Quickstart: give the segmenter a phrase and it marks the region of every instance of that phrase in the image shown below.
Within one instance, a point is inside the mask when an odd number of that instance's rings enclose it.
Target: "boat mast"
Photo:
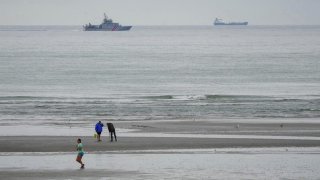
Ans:
[[[108,18],[105,12],[104,15],[104,21],[102,22],[107,22]]]

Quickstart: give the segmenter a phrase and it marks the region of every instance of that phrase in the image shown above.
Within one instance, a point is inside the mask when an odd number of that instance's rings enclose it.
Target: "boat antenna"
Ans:
[[[105,12],[104,15],[103,23],[106,23],[108,20],[108,18]]]

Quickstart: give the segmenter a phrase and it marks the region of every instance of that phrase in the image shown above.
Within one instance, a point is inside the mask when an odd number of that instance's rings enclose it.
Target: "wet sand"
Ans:
[[[67,170],[17,170],[19,171],[14,170],[14,171],[10,170],[0,171],[0,179],[12,180],[15,179],[39,180],[44,179],[95,179],[99,179],[109,177],[107,178],[127,179],[131,179],[137,177],[142,178],[146,177],[143,174],[132,171],[117,171],[99,170],[91,169],[81,170],[77,169],[69,170],[71,169]]]
[[[85,169],[79,169],[79,164],[75,162],[75,154],[71,153],[14,153],[0,156],[0,179],[86,179],[188,179],[319,179],[320,161],[319,148],[288,148],[288,151],[283,148],[254,148],[243,149],[233,148],[206,151],[196,150],[189,152],[178,151],[169,153],[165,151],[156,153],[104,153],[86,154],[84,157]]]
[[[175,121],[152,121],[130,122],[114,122],[118,128],[119,127],[129,129],[137,129],[142,132],[177,133],[200,134],[212,134],[247,135],[260,135],[283,136],[307,136],[320,137],[320,123],[319,119],[227,119],[225,120],[197,120]]]
[[[0,152],[71,152],[75,151],[76,141],[77,138],[82,138],[86,152],[105,151],[147,150],[168,149],[188,149],[242,147],[311,147],[320,146],[320,123],[314,120],[305,123],[295,120],[277,121],[262,121],[238,120],[227,120],[230,122],[208,121],[200,121],[191,120],[187,121],[152,121],[130,122],[125,121],[119,122],[113,122],[117,128],[130,130],[127,132],[117,132],[118,142],[111,142],[107,134],[106,129],[102,134],[102,142],[98,142],[91,136],[87,135],[93,133],[93,128],[84,129],[83,133],[79,133],[79,136],[68,136],[61,134],[64,131],[57,131],[60,134],[52,135],[56,130],[60,130],[65,124],[54,126],[47,126],[52,128],[51,133],[46,129],[48,136],[39,135],[33,136],[0,136]],[[14,128],[20,132],[24,130],[15,126]],[[6,130],[6,126],[2,126],[2,130]],[[72,125],[73,131],[77,125]],[[67,127],[66,132],[71,131]],[[214,135],[220,136],[218,139]]]
[[[81,137],[86,151],[88,152],[103,151],[116,151],[139,150],[178,149],[220,148],[235,147],[311,147],[320,146],[320,140],[304,140],[260,139],[244,139],[222,138],[185,138],[167,137],[163,138],[155,137],[119,137],[118,142],[111,142],[104,136],[102,142],[98,142],[92,137]],[[0,137],[0,152],[70,152],[75,151],[77,137],[65,137],[53,136],[49,137],[29,136],[21,137],[17,136],[15,137]]]

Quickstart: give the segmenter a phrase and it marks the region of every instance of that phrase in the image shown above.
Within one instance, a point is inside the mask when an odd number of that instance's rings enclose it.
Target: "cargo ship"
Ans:
[[[133,27],[131,26],[123,26],[118,23],[113,22],[113,20],[108,18],[106,14],[104,12],[104,17],[103,22],[99,25],[93,25],[90,23],[83,26],[83,30],[86,31],[127,31],[131,29]]]
[[[248,25],[248,22],[225,22],[221,19],[216,18],[213,24],[216,26],[219,25],[244,25],[244,26]]]

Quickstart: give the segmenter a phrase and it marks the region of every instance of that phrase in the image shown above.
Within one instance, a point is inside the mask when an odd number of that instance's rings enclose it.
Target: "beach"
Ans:
[[[87,133],[92,132],[93,128],[74,128],[80,131],[79,136],[66,136],[68,132],[59,131],[54,135],[55,129],[63,129],[59,127],[51,127],[47,135],[43,134],[24,136],[17,135],[7,136],[0,136],[0,179],[100,179],[173,179],[177,178],[190,179],[233,179],[237,178],[248,179],[277,179],[286,178],[297,179],[301,178],[316,179],[320,177],[315,172],[320,169],[313,163],[320,163],[318,155],[320,151],[320,139],[317,135],[320,124],[311,121],[306,123],[295,120],[288,120],[286,124],[282,126],[272,121],[268,123],[255,123],[250,119],[236,124],[231,120],[230,124],[212,121],[141,122],[113,122],[118,130],[117,134],[118,140],[111,143],[106,128],[102,134],[102,142],[97,142],[92,135],[88,137]],[[81,171],[75,161],[76,153],[76,138],[81,138],[85,149],[84,161],[87,167]],[[192,130],[196,125],[203,132]],[[281,171],[277,170],[278,165],[282,167]]]

